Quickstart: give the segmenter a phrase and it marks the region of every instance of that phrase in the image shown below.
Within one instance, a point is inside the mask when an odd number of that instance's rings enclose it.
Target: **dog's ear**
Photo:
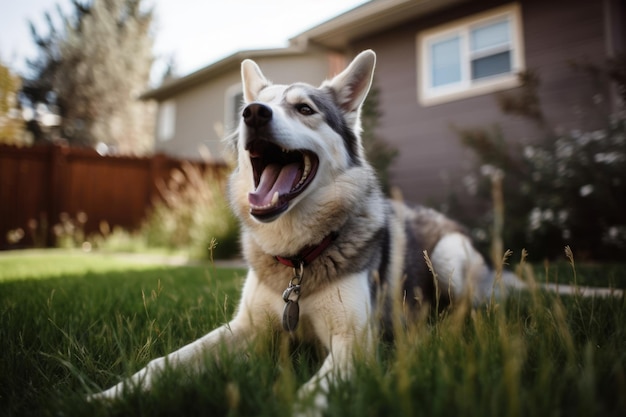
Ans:
[[[376,54],[371,50],[365,50],[355,57],[347,68],[331,80],[323,84],[328,86],[336,92],[338,102],[341,108],[347,113],[353,112],[359,109],[366,97],[372,83],[376,59]]]
[[[248,103],[255,101],[260,91],[264,88],[271,84],[265,77],[256,63],[249,59],[247,59],[242,62],[241,67],[242,80],[244,100]]]

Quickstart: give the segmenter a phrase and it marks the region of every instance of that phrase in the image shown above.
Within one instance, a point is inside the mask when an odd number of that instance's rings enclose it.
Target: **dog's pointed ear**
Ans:
[[[336,92],[339,105],[345,112],[349,113],[358,110],[364,101],[371,87],[376,60],[376,54],[371,50],[365,50],[355,57],[354,59],[346,69],[325,84],[331,88]]]
[[[247,104],[256,100],[258,95],[261,90],[271,84],[265,77],[256,63],[249,59],[247,59],[242,62],[241,66],[242,82],[244,99]]]

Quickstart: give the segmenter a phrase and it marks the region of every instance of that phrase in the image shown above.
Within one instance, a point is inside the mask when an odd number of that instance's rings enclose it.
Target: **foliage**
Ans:
[[[60,212],[58,223],[54,224],[51,230],[54,240],[54,246],[58,248],[71,249],[80,248],[91,249],[91,243],[85,233],[84,227],[87,221],[87,214],[81,211],[77,213],[75,218],[66,212]],[[34,248],[43,248],[47,247],[48,243],[49,228],[47,216],[43,211],[38,219],[32,217],[28,222],[27,227],[27,231]],[[27,235],[22,227],[7,231],[6,241],[12,245],[18,245]]]
[[[10,69],[0,61],[0,143],[9,144],[21,144],[23,140],[24,129],[23,124],[18,106],[17,96],[21,86],[21,80],[16,75],[11,73]]]
[[[72,218],[67,212],[61,212],[59,218],[60,222],[53,226],[53,233],[55,237],[55,243],[56,247],[68,249],[84,247],[89,244],[85,234],[84,227],[87,221],[87,214],[84,212],[79,212],[76,214],[76,218]]]
[[[134,232],[128,231],[122,227],[116,226],[111,229],[107,222],[100,223],[100,234],[96,234],[90,237],[92,245],[99,250],[110,252],[127,253],[142,253],[151,252],[146,237],[139,232]]]
[[[516,94],[502,94],[497,98],[504,113],[524,117],[538,127],[542,135],[537,140],[524,144],[520,141],[507,142],[499,126],[458,129],[462,143],[477,155],[477,166],[475,172],[466,178],[466,184],[474,188],[478,199],[489,201],[489,174],[496,170],[504,173],[504,189],[506,205],[504,240],[506,245],[516,249],[527,248],[533,257],[554,257],[566,245],[570,245],[583,257],[597,259],[621,259],[626,248],[626,136],[626,112],[621,101],[617,111],[607,116],[605,111],[608,98],[601,93],[610,91],[609,82],[616,83],[621,95],[625,91],[623,81],[616,77],[626,69],[626,59],[613,61],[607,68],[592,66],[583,68],[594,79],[599,90],[588,103],[587,115],[596,112],[604,114],[594,129],[554,129],[542,111],[539,99],[539,78],[533,73],[523,74],[524,88]],[[490,218],[486,215],[477,227],[485,227]]]
[[[389,193],[390,181],[388,170],[398,153],[397,149],[393,148],[376,134],[376,130],[381,115],[379,107],[379,90],[373,86],[370,91],[362,107],[361,113],[362,135],[362,140],[367,159],[376,171],[381,185],[385,193]]]
[[[193,375],[167,370],[149,394],[129,393],[123,400],[105,404],[87,402],[84,395],[118,382],[118,378],[134,373],[150,360],[185,345],[228,320],[234,310],[243,271],[206,267],[152,267],[125,271],[107,266],[107,262],[94,262],[93,255],[83,255],[90,262],[83,262],[83,269],[59,275],[56,268],[77,262],[76,258],[57,259],[56,267],[42,259],[10,261],[10,265],[46,265],[33,279],[3,280],[1,274],[12,270],[0,255],[0,350],[0,406],[5,415],[82,416],[253,415],[266,417],[292,413],[297,387],[314,373],[321,362],[314,348],[289,342],[286,335],[273,335],[250,343],[244,356],[225,348],[218,352],[218,360],[207,354],[203,373]],[[462,304],[437,316],[427,314],[401,331],[394,347],[380,342],[373,357],[355,363],[354,376],[331,387],[327,416],[402,415],[455,416],[579,415],[623,416],[626,411],[626,358],[623,347],[626,336],[626,306],[624,298],[593,299],[576,296],[561,297],[539,291],[529,291],[469,311]],[[579,270],[560,271],[565,282],[572,281]],[[539,267],[537,280],[544,280]]]
[[[30,63],[36,76],[27,82],[23,91],[33,104],[41,103],[58,108],[62,118],[61,135],[72,144],[92,146],[102,143],[122,153],[143,153],[151,149],[152,137],[152,105],[138,101],[139,94],[148,86],[152,58],[151,54],[152,40],[150,30],[152,19],[152,13],[141,0],[96,0],[86,3],[73,0],[73,14],[65,16],[58,10],[64,23],[63,29],[56,29],[50,16],[46,15],[49,27],[47,36],[41,36],[31,23],[31,28],[34,39],[40,50],[40,59]]]
[[[203,174],[200,168],[189,163],[185,163],[181,170],[174,170],[169,181],[160,185],[161,200],[155,201],[154,206],[145,223],[142,232],[146,237],[149,245],[177,249],[185,248],[189,250],[192,257],[201,258],[213,257],[218,258],[227,258],[239,254],[239,232],[238,223],[229,207],[225,194],[225,182],[210,170]]]

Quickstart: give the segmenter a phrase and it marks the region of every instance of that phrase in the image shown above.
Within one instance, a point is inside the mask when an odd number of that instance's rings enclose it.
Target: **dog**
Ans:
[[[316,339],[328,352],[319,370],[298,392],[301,397],[312,395],[314,405],[310,411],[314,416],[324,410],[329,386],[339,377],[349,377],[356,345],[367,351],[374,345],[376,328],[393,338],[393,324],[398,310],[392,307],[399,299],[407,313],[406,321],[423,306],[464,296],[478,303],[490,296],[494,285],[494,274],[476,249],[462,226],[434,210],[387,199],[382,192],[373,169],[366,159],[360,137],[360,110],[372,83],[376,59],[375,52],[368,50],[357,55],[344,71],[317,87],[302,83],[283,85],[271,83],[252,60],[244,60],[241,67],[244,102],[238,135],[231,142],[236,152],[237,166],[229,179],[229,196],[232,208],[242,224],[242,251],[249,267],[236,313],[231,321],[175,352],[153,361],[129,379],[90,398],[98,399],[119,397],[127,386],[147,390],[166,366],[200,370],[206,352],[214,351],[220,343],[236,349],[262,331],[286,332],[294,336]]]

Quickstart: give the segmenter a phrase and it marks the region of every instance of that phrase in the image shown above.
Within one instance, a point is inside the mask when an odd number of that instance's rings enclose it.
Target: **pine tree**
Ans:
[[[32,26],[35,41],[40,48],[40,59],[31,63],[36,75],[33,80],[29,80],[25,93],[35,102],[44,102],[57,105],[62,118],[61,135],[72,144],[90,146],[102,143],[114,148],[121,153],[143,153],[151,149],[153,111],[152,106],[138,100],[139,94],[148,87],[151,65],[153,60],[151,52],[153,40],[150,33],[153,14],[142,5],[142,0],[94,0],[86,4],[73,0],[73,13],[68,17],[59,12],[64,22],[63,30],[56,29],[48,14],[49,34],[42,38]]]

